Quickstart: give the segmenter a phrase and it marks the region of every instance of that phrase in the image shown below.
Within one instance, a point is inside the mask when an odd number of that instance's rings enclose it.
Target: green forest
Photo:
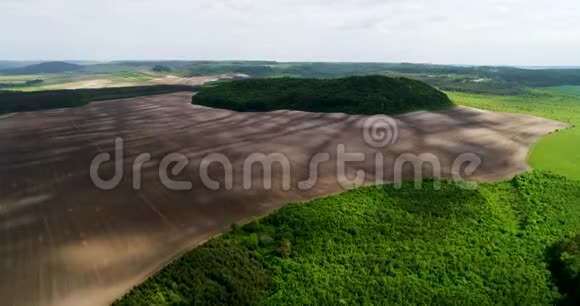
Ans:
[[[453,183],[443,182],[441,190],[434,190],[432,181],[426,180],[418,191],[410,182],[398,190],[391,185],[365,187],[302,204],[290,204],[271,215],[243,226],[234,225],[228,233],[189,252],[134,289],[113,305],[283,305],[298,304],[349,305],[353,304],[516,305],[572,305],[580,293],[580,237],[575,235],[580,227],[580,183],[545,172],[536,171],[517,176],[510,181],[481,185],[475,190],[465,190]]]
[[[367,76],[361,77],[355,76],[341,79],[307,79],[289,78],[251,79],[220,83],[214,86],[204,88],[191,99],[194,104],[238,111],[268,111],[284,109],[317,112],[339,112],[353,114],[395,114],[418,110],[429,110],[450,108],[454,105],[445,94],[422,82],[404,78],[391,78],[383,76]]]

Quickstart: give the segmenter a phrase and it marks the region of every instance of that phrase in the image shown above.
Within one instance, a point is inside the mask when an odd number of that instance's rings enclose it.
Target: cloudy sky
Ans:
[[[580,0],[306,0],[0,0],[0,60],[51,60],[196,59],[257,59],[287,61],[354,61],[413,62],[451,64],[541,65],[580,65]]]

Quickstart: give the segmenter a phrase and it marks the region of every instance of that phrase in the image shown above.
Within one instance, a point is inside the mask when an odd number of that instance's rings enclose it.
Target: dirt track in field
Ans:
[[[0,118],[0,296],[2,305],[57,305],[61,306],[104,305],[114,300],[176,255],[225,229],[235,222],[264,214],[292,201],[301,201],[344,190],[337,180],[335,162],[320,164],[318,181],[315,188],[304,191],[296,189],[297,182],[308,177],[310,157],[319,152],[329,152],[334,161],[338,144],[345,144],[347,152],[365,152],[368,161],[348,163],[348,172],[351,176],[355,169],[364,169],[373,174],[373,159],[378,150],[364,144],[361,127],[365,117],[340,114],[323,114],[283,111],[268,113],[238,113],[190,105],[191,93],[172,94],[93,103],[81,108],[9,115]],[[449,111],[433,113],[417,112],[397,117],[398,139],[394,144],[379,150],[385,157],[385,180],[393,180],[393,160],[404,152],[435,154],[441,162],[443,175],[449,177],[451,163],[460,153],[473,152],[482,157],[482,163],[471,179],[486,181],[508,178],[527,169],[525,160],[528,149],[539,137],[556,129],[565,128],[563,124],[534,117],[487,112],[461,107]],[[279,166],[274,168],[273,190],[265,191],[257,174],[252,190],[244,190],[241,184],[243,159],[255,152],[265,153],[280,152],[291,160],[292,188],[286,192],[281,190]],[[93,185],[89,175],[89,165],[96,154],[114,151],[115,137],[124,138],[124,177],[117,189],[102,191]],[[209,153],[222,153],[232,160],[234,175],[234,190],[211,191],[202,185],[198,171],[200,160]],[[163,187],[158,176],[158,166],[161,159],[170,152],[182,152],[192,161],[177,179],[193,182],[191,191],[171,191]],[[151,152],[152,160],[144,165],[141,190],[133,191],[131,165],[137,154]],[[224,170],[215,164],[209,169],[210,176],[223,182]],[[112,177],[113,164],[105,163],[101,169],[101,177]],[[404,176],[410,178],[410,168],[405,168]],[[375,180],[368,174],[367,183]]]

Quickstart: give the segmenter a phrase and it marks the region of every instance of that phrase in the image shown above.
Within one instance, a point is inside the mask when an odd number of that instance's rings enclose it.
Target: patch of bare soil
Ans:
[[[128,86],[128,84],[116,83],[110,80],[104,79],[94,79],[92,80],[88,80],[72,82],[44,86],[43,89],[49,90],[60,89],[72,89],[93,88],[117,87]]]
[[[399,133],[395,142],[385,147],[375,148],[366,144],[363,137],[364,116],[283,111],[264,113],[239,113],[191,105],[190,93],[171,94],[93,103],[81,108],[15,114],[0,118],[0,293],[3,305],[104,305],[114,300],[178,254],[223,231],[233,223],[270,212],[289,202],[306,200],[345,190],[336,174],[337,146],[344,145],[346,152],[362,152],[367,161],[347,163],[346,172],[351,179],[356,170],[367,170],[366,183],[375,183],[374,159],[379,152],[384,155],[384,181],[393,181],[394,160],[403,153],[431,153],[440,161],[443,176],[450,177],[452,164],[459,154],[470,152],[481,156],[482,164],[469,178],[481,181],[506,179],[527,169],[526,154],[530,146],[542,136],[566,125],[536,117],[486,112],[464,107],[442,112],[417,112],[395,117]],[[260,171],[252,172],[253,189],[245,190],[242,185],[244,160],[253,153],[282,153],[291,163],[291,189],[282,191],[282,167],[273,167],[272,190],[263,189]],[[89,177],[89,167],[95,155],[105,152],[113,154],[115,137],[124,139],[123,162],[124,175],[118,187],[107,191],[96,188]],[[201,160],[209,153],[221,153],[230,159],[234,170],[233,189],[213,191],[203,185],[199,172]],[[163,186],[158,174],[160,160],[171,152],[180,152],[190,159],[189,165],[173,179],[192,182],[190,191],[172,191]],[[298,188],[298,182],[309,178],[311,156],[324,152],[329,153],[331,161],[318,165],[318,180],[306,191]],[[133,162],[138,155],[149,152],[152,159],[143,165],[140,190],[133,190]],[[224,168],[214,163],[209,168],[209,176],[224,184]],[[102,178],[113,178],[114,166],[110,161],[100,168]],[[404,178],[413,178],[413,172],[403,167]]]
[[[216,81],[224,79],[235,79],[248,78],[249,76],[245,74],[237,73],[232,74],[225,74],[205,76],[193,77],[180,77],[172,75],[169,75],[162,78],[158,78],[153,80],[154,83],[161,84],[168,84],[189,85],[193,86],[206,84],[207,83]]]
[[[221,74],[219,75],[214,75],[194,77],[181,77],[170,75],[139,83],[129,81],[125,82],[114,81],[109,79],[96,79],[79,81],[49,85],[43,87],[44,90],[64,89],[82,89],[101,88],[122,87],[144,85],[166,84],[171,85],[184,85],[197,86],[220,80],[235,79],[240,79],[250,77],[245,74]]]

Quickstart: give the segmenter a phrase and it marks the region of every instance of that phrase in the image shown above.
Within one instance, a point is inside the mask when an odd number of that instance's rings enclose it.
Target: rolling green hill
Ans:
[[[205,88],[198,94],[194,96],[192,102],[201,105],[238,111],[270,111],[284,109],[317,112],[340,112],[354,114],[395,114],[418,110],[424,110],[445,109],[453,106],[448,97],[443,93],[422,82],[403,78],[392,78],[381,76],[367,76],[363,77],[352,77],[341,79],[298,79],[292,78],[252,79],[221,83],[215,86]]]
[[[35,64],[23,67],[14,68],[10,69],[0,70],[0,74],[15,75],[21,75],[44,74],[51,74],[69,72],[78,72],[83,70],[83,66],[66,62],[45,62],[43,63]]]
[[[113,305],[297,305],[301,304],[340,305],[549,305],[559,302],[572,304],[580,292],[579,255],[575,241],[567,240],[580,229],[580,183],[543,172],[533,172],[518,176],[511,181],[481,185],[475,190],[464,190],[454,184],[443,182],[441,190],[434,190],[430,181],[424,182],[422,189],[416,190],[410,182],[398,190],[391,185],[361,188],[303,204],[292,204],[265,218],[241,227],[235,225],[230,232],[189,252],[134,289]]]
[[[35,64],[37,64],[40,62],[22,61],[12,61],[0,60],[0,70],[11,69],[23,67]]]

